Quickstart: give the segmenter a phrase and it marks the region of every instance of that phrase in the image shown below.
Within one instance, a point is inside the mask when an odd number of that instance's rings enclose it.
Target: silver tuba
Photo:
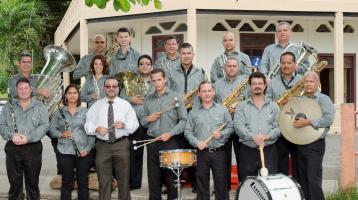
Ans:
[[[290,44],[286,46],[286,47],[281,54],[281,55],[286,52],[289,51],[290,48],[297,48],[298,50],[298,56],[296,59],[296,64],[297,66],[301,64],[306,60],[307,60],[309,56],[313,56],[315,60],[315,63],[312,65],[310,66],[314,66],[317,62],[318,61],[317,54],[318,53],[316,49],[307,43],[301,40],[299,44]],[[275,68],[272,70],[270,72],[267,77],[271,79],[279,74],[280,68],[280,64],[277,64]],[[306,69],[309,71],[311,70],[311,67],[310,67]]]
[[[54,113],[58,108],[58,103],[61,101],[62,95],[63,79],[62,81],[61,74],[63,72],[68,72],[73,71],[76,66],[76,62],[74,58],[71,53],[61,47],[53,45],[50,45],[44,48],[44,56],[47,62],[42,70],[40,75],[38,77],[37,83],[35,89],[44,88],[52,92],[52,95],[48,98],[37,94],[37,99],[45,104],[50,114]]]

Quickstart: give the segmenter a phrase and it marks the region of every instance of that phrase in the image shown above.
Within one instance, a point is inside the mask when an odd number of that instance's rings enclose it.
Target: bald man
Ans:
[[[292,123],[295,128],[301,128],[307,126],[311,126],[314,128],[323,128],[322,135],[318,140],[306,145],[298,145],[297,154],[298,173],[299,177],[298,181],[302,187],[306,200],[324,200],[324,194],[322,188],[322,164],[323,158],[325,151],[325,138],[333,122],[335,114],[335,109],[333,104],[331,100],[327,95],[323,94],[319,91],[320,80],[318,75],[314,72],[310,71],[304,75],[304,83],[305,97],[310,98],[318,102],[322,111],[322,117],[315,119],[308,119],[300,118]]]
[[[93,39],[93,52],[88,54],[88,55],[83,56],[78,63],[78,64],[73,73],[73,79],[77,80],[84,76],[85,77],[90,76],[90,64],[93,58],[97,55],[104,55],[106,50],[106,40],[104,36],[100,34],[97,34]]]
[[[244,75],[248,75],[251,74],[251,69],[247,66],[251,66],[251,62],[249,56],[246,54],[241,52],[236,49],[237,39],[234,33],[232,32],[225,32],[222,37],[223,47],[225,48],[225,52],[215,58],[213,65],[212,65],[210,74],[211,82],[214,83],[219,79],[223,77],[224,77],[224,66],[228,57],[236,58],[239,62],[241,67],[240,68],[240,74]]]

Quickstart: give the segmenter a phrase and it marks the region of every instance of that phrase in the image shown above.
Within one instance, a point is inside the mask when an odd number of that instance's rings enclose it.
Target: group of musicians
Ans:
[[[31,55],[21,54],[19,58],[19,73],[9,79],[10,101],[5,106],[0,116],[0,134],[7,142],[5,148],[7,173],[10,184],[9,199],[21,199],[23,195],[23,175],[25,175],[26,199],[41,199],[38,185],[41,166],[42,149],[41,138],[48,134],[53,140],[57,140],[54,147],[57,154],[58,170],[62,175],[61,200],[70,200],[75,176],[78,186],[78,199],[84,200],[89,198],[88,187],[88,173],[94,161],[99,183],[99,199],[106,200],[111,199],[112,177],[116,179],[118,186],[118,199],[130,200],[130,190],[140,188],[142,180],[143,149],[133,150],[132,140],[153,139],[157,140],[147,145],[147,158],[149,193],[149,200],[161,200],[163,180],[166,180],[168,199],[176,199],[178,194],[174,183],[175,175],[171,170],[160,168],[159,151],[189,148],[196,149],[197,160],[192,183],[199,200],[209,200],[210,169],[214,179],[215,199],[229,199],[232,144],[235,152],[241,182],[248,176],[256,176],[261,166],[258,147],[264,147],[266,166],[271,174],[280,173],[288,175],[290,157],[293,165],[293,176],[301,185],[306,200],[324,200],[322,188],[322,161],[325,150],[325,137],[334,118],[335,110],[329,97],[319,91],[320,79],[316,72],[307,71],[308,61],[296,66],[297,51],[282,52],[289,43],[292,32],[289,24],[281,21],[276,27],[277,44],[272,44],[265,49],[258,72],[252,72],[249,56],[237,50],[235,33],[225,32],[222,39],[225,52],[215,59],[210,72],[211,82],[207,80],[205,70],[193,64],[194,53],[193,48],[189,43],[184,43],[179,46],[175,37],[170,37],[164,41],[165,52],[154,64],[150,56],[141,54],[130,46],[131,38],[128,28],[118,28],[116,40],[120,47],[113,55],[109,64],[105,58],[106,40],[101,34],[94,37],[94,51],[81,59],[73,74],[74,80],[86,76],[86,81],[80,92],[75,85],[71,84],[63,91],[62,106],[54,113],[49,114],[45,106],[31,96],[38,95],[49,97],[58,91],[49,91],[45,88],[34,88],[37,78],[31,74],[32,62]],[[280,110],[275,101],[300,79],[304,80],[304,96],[317,100],[324,114],[318,119],[299,119],[293,122],[293,126],[297,128],[308,126],[325,129],[319,140],[307,145],[295,145],[281,136],[278,121]],[[145,95],[128,95],[115,76],[120,72],[133,71],[149,86]],[[221,103],[243,83],[245,87],[238,96],[240,103],[235,107],[226,107]],[[281,73],[271,79],[266,76],[279,64]],[[81,107],[81,102],[87,102],[87,108]],[[195,94],[193,98],[187,98],[190,93]]]

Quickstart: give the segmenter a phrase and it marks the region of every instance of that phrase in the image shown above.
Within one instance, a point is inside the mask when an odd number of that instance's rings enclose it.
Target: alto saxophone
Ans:
[[[238,98],[239,96],[244,90],[249,83],[249,78],[246,78],[242,83],[237,86],[229,96],[224,99],[223,98],[222,104],[229,110],[235,108],[243,99]]]
[[[280,96],[276,101],[277,105],[281,107],[285,105],[292,97],[298,96],[302,96],[304,89],[303,82],[304,84],[304,77],[302,77],[295,85]],[[321,72],[328,64],[328,62],[326,61],[322,61],[317,64],[316,64],[311,67],[311,71],[313,71],[317,73]]]

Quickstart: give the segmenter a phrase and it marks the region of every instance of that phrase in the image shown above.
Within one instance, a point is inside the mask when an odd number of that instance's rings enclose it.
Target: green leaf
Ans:
[[[128,0],[134,5],[136,5],[136,0]]]
[[[142,0],[136,0],[138,4],[142,4]]]
[[[162,8],[162,4],[160,0],[154,0],[154,4],[156,9],[161,9]]]
[[[103,9],[106,7],[107,1],[108,0],[93,0],[94,3],[98,8]]]
[[[143,5],[148,5],[149,4],[149,0],[142,0]]]
[[[121,6],[118,1],[114,0],[113,0],[113,4],[115,11],[119,11],[121,9],[122,10]]]
[[[130,10],[131,6],[129,2],[129,0],[117,0],[121,6],[121,7],[124,12],[128,12]]]
[[[85,0],[85,2],[86,6],[91,7],[93,6],[93,0]]]

